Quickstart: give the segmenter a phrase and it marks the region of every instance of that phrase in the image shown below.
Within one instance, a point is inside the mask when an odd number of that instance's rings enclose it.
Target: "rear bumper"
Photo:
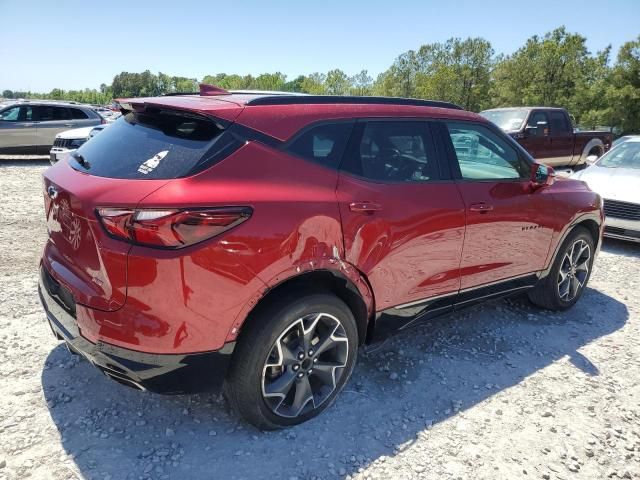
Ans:
[[[155,354],[140,352],[119,347],[103,342],[92,343],[82,336],[72,311],[68,308],[52,294],[42,271],[41,270],[39,285],[39,297],[46,313],[47,320],[55,336],[59,339],[65,341],[71,351],[81,355],[109,377],[125,385],[142,390],[147,390],[158,393],[189,393],[220,390],[224,381],[235,343],[226,343],[222,349],[217,351],[193,354]]]

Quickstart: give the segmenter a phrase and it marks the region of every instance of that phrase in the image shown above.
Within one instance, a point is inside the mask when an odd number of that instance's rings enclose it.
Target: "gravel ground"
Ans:
[[[534,309],[523,298],[499,301],[442,318],[397,336],[360,357],[353,378],[335,405],[318,419],[286,431],[262,433],[240,421],[217,395],[167,397],[131,390],[109,380],[52,338],[37,298],[36,269],[45,238],[40,176],[47,163],[0,162],[0,386],[0,478],[89,479],[334,478],[576,479],[640,478],[640,246],[606,240],[587,293],[571,311],[556,315]]]

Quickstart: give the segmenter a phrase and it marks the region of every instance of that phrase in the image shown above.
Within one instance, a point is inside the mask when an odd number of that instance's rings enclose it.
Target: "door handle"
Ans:
[[[353,202],[349,204],[349,208],[352,212],[359,213],[370,214],[382,210],[382,206],[380,204],[364,201],[366,202]]]
[[[22,125],[25,128],[32,127],[36,124],[34,123],[26,123]]]
[[[67,123],[63,125],[66,127],[72,127],[77,125],[74,123]]]
[[[486,213],[493,210],[493,206],[485,203],[477,203],[469,206],[469,210],[474,212],[485,213]]]

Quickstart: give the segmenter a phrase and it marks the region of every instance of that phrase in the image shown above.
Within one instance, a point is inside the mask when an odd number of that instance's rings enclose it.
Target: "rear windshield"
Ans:
[[[221,151],[237,148],[237,141],[230,135],[223,135],[223,130],[214,122],[202,117],[191,116],[175,112],[162,111],[153,113],[140,113],[132,112],[125,115],[80,147],[72,156],[71,165],[78,170],[97,176],[124,179],[168,179],[186,176],[200,171],[210,165],[218,158]]]

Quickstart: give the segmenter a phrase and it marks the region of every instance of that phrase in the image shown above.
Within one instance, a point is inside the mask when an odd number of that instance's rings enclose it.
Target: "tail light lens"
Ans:
[[[246,220],[251,216],[252,210],[247,207],[226,207],[222,208],[196,209],[141,209],[99,208],[96,212],[99,219],[106,230],[112,237],[135,244],[153,247],[176,249],[195,244],[220,234],[238,225]]]

